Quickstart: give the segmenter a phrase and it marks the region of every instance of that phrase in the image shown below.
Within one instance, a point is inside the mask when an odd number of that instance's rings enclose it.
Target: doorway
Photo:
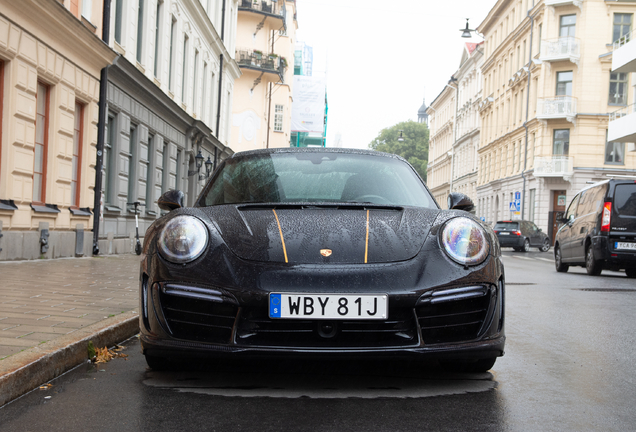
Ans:
[[[554,241],[560,224],[558,221],[564,214],[565,212],[567,202],[565,190],[555,190],[551,192],[552,194],[552,211],[550,211],[549,218],[550,222],[548,235],[550,236],[552,245],[554,245]]]

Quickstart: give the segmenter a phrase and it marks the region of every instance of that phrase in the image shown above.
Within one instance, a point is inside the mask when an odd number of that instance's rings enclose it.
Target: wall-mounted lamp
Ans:
[[[195,161],[199,180],[203,180],[208,178],[210,176],[213,163],[210,159],[209,155],[207,161],[205,161],[205,166],[206,172],[205,176],[200,174],[200,170],[204,163],[205,158],[202,156],[200,149],[195,157]]]
[[[398,142],[404,142],[403,131],[404,130],[399,130],[400,134],[398,138],[397,139]]]

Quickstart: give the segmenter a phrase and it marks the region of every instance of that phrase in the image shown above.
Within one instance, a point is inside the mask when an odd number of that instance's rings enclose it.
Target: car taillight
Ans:
[[[602,215],[602,219],[601,232],[609,232],[610,230],[611,212],[612,207],[612,203],[610,202],[606,202],[605,201]]]
[[[512,234],[519,236],[521,236],[521,232],[517,230],[518,231],[513,231]]]

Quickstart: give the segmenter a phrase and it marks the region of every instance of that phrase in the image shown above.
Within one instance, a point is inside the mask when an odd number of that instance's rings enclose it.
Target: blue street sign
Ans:
[[[521,199],[521,195],[520,192],[515,192],[514,197],[515,197],[515,201],[519,200]]]
[[[516,209],[516,205],[515,202],[510,202],[509,206],[509,210],[512,212],[517,211]]]

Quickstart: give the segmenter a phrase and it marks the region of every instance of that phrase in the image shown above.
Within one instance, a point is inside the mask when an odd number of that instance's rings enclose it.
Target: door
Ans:
[[[563,260],[567,261],[571,259],[572,255],[573,227],[575,221],[579,198],[578,194],[572,201],[566,210],[565,217],[568,221],[560,228],[558,235]]]
[[[566,190],[558,190],[552,192],[553,196],[553,202],[552,204],[553,212],[551,212],[552,217],[551,221],[551,225],[550,234],[551,244],[554,245],[555,237],[560,225],[562,225],[557,221],[564,216],[566,207]]]
[[[536,225],[532,222],[527,222],[528,230],[530,238],[530,242],[532,246],[537,247],[541,246],[543,243],[543,234]]]

